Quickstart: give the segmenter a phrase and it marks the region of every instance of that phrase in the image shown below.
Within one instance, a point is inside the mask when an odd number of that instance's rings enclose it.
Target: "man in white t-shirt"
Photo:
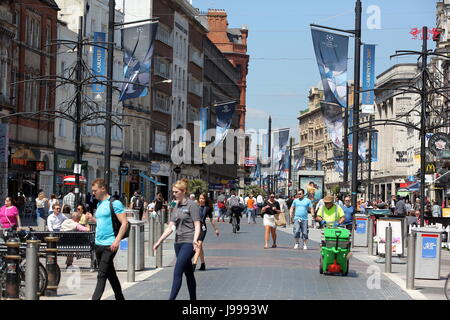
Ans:
[[[61,212],[61,206],[57,203],[52,206],[53,210],[53,214],[49,215],[47,219],[47,227],[49,231],[53,231],[58,232],[61,230],[62,223],[68,218],[63,214]]]

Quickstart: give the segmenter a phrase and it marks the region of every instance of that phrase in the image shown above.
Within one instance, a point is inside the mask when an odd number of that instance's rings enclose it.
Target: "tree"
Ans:
[[[202,193],[207,193],[208,191],[207,184],[204,180],[198,179],[192,179],[194,180],[189,180],[188,186],[189,190],[189,192],[195,194],[197,198]]]
[[[264,197],[266,197],[267,193],[261,188],[257,185],[246,185],[244,191],[245,194],[247,195],[251,193],[252,195],[256,197],[257,196],[260,194]]]

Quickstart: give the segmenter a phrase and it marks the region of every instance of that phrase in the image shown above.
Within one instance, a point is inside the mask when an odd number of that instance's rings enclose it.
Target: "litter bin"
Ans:
[[[445,231],[441,228],[429,227],[413,228],[412,231],[417,233],[416,242],[415,265],[415,278],[424,279],[433,279],[440,280],[441,241],[441,233]]]
[[[131,219],[129,218],[132,218],[138,220],[139,220],[139,210],[127,209],[125,209],[125,212],[129,220]]]
[[[144,245],[145,235],[145,223],[146,222],[131,218],[128,218],[129,223],[131,224],[131,228],[135,228],[136,241],[135,248],[135,271],[140,271],[144,270],[145,264],[145,254],[144,256],[145,249]],[[128,242],[129,238],[121,240],[119,248],[114,260],[114,265],[116,270],[121,271],[126,271],[128,268],[127,260],[128,256]]]
[[[353,242],[353,246],[358,247],[367,247],[368,245],[368,221],[369,217],[367,215],[359,214],[355,214],[354,217],[354,227]]]

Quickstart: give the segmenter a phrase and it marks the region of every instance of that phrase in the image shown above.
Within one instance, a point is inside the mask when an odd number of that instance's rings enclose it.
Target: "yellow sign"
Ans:
[[[450,208],[443,208],[442,211],[442,217],[450,217]]]
[[[432,174],[436,173],[436,165],[433,163],[428,163],[427,162],[426,167],[425,173],[428,174]]]

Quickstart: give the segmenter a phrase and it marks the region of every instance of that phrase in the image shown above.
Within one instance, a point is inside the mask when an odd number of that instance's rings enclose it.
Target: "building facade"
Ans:
[[[56,74],[56,45],[46,45],[57,36],[57,13],[59,9],[56,3],[52,0],[17,0],[12,3],[13,22],[16,28],[16,35],[12,42],[11,50],[14,58],[18,61],[13,63],[11,82],[18,82],[16,86],[11,86],[10,96],[15,98],[10,102],[15,104],[15,112],[20,113],[26,112],[26,115],[18,116],[11,119],[9,125],[9,156],[8,179],[8,194],[15,195],[22,190],[27,197],[35,197],[40,189],[48,195],[53,192],[53,178],[52,165],[54,154],[54,122],[42,114],[45,110],[51,113],[55,108],[55,87],[52,82],[48,82],[46,77]],[[32,80],[41,77],[42,81]]]
[[[108,15],[109,9],[107,0],[90,1],[86,0],[56,0],[61,9],[58,16],[60,20],[67,25],[68,32],[62,26],[61,35],[67,33],[72,37],[78,35],[80,15],[85,17],[83,32],[85,37],[94,42],[94,32],[103,32],[107,40],[108,24]],[[104,178],[104,170],[105,130],[104,119],[99,118],[81,124],[82,175],[86,178],[86,186],[81,188],[81,192],[89,192],[88,187],[95,178]],[[75,127],[74,122],[58,119],[56,134],[56,139],[58,147],[58,155],[55,159],[55,192],[65,191],[63,181],[64,176],[73,173],[73,165],[75,158],[74,142],[75,138]],[[110,192],[113,193],[120,190],[119,182],[120,182],[119,170],[121,158],[123,151],[122,139],[123,135],[122,130],[113,124],[111,131],[111,177]],[[93,92],[92,85],[83,86],[84,112],[106,111],[106,86],[102,93],[98,94]],[[123,77],[123,55],[121,47],[121,35],[120,30],[116,30],[114,37],[115,44],[114,48],[113,79],[121,81]],[[64,61],[63,59],[73,59],[74,56],[62,55],[58,65],[62,74],[68,76],[73,68],[73,61]],[[85,46],[83,53],[83,59],[88,66],[93,66],[93,46]],[[112,112],[122,114],[122,105],[118,102],[119,95],[117,91],[113,89],[112,104]],[[116,9],[115,14],[115,21],[120,23],[124,19],[123,14]],[[93,110],[88,111],[87,103]],[[60,94],[65,95],[67,90]],[[72,55],[77,55],[73,51]]]

